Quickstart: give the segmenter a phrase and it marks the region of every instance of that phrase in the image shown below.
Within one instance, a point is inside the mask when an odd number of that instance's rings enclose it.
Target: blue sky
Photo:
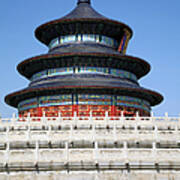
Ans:
[[[134,35],[129,44],[127,54],[143,58],[151,64],[151,72],[140,80],[141,85],[147,88],[160,92],[164,97],[164,102],[158,106],[154,107],[153,110],[156,115],[160,116],[167,112],[172,116],[178,116],[180,113],[180,47],[179,43],[180,41],[180,13],[179,9],[180,5],[180,0],[153,0],[149,1],[141,0],[124,0],[126,1],[118,0],[105,1],[101,0],[92,0],[92,6],[102,14],[112,19],[118,20],[127,24],[133,29]],[[0,112],[3,117],[10,117],[13,112],[17,112],[16,109],[10,107],[4,103],[4,99],[5,95],[28,86],[28,81],[17,72],[16,67],[21,61],[34,56],[48,52],[48,48],[36,40],[34,36],[34,32],[35,28],[44,23],[61,17],[66,14],[76,6],[76,0],[33,0],[29,1],[21,0],[6,0],[1,2],[0,11],[0,17],[1,21],[0,28],[0,37],[1,41],[0,46]]]

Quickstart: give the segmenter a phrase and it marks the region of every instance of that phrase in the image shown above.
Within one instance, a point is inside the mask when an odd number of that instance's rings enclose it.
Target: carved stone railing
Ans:
[[[164,116],[166,117],[122,117],[76,117],[78,116],[70,117],[30,117],[30,116],[24,119],[13,116],[12,118],[0,118],[0,171],[33,171],[74,170],[129,170],[127,171],[136,170],[167,170],[171,169],[176,170],[180,170],[180,118]]]
[[[157,149],[154,145],[152,149],[140,148],[134,148],[128,149],[125,141],[123,148],[116,149],[110,148],[98,148],[97,142],[95,142],[95,146],[92,148],[82,148],[74,149],[68,148],[68,143],[65,143],[65,148],[40,148],[37,140],[34,148],[16,149],[10,149],[10,145],[7,145],[6,149],[0,151],[0,171],[20,171],[24,170],[29,171],[37,171],[42,170],[46,171],[61,170],[79,170],[83,171],[90,170],[127,170],[131,171],[138,170],[180,170],[180,154],[179,150],[175,149]]]
[[[166,141],[179,141],[180,137],[180,117],[167,117],[169,116],[161,117],[122,117],[82,117],[58,117],[54,118],[44,117],[29,117],[22,119],[14,116],[11,118],[0,118],[0,128],[1,142],[16,141],[23,139],[29,141],[33,140],[37,137],[41,138],[39,140],[47,139],[52,140],[57,140],[60,138],[68,141],[81,139],[94,140],[98,140],[100,139],[118,141],[127,140],[136,141],[149,140],[158,142],[163,140]]]
[[[122,125],[133,125],[131,124],[138,125],[143,125],[164,126],[176,126],[180,125],[180,117],[168,117],[168,113],[165,113],[165,116],[161,117],[156,117],[152,115],[153,116],[147,117],[140,117],[137,112],[136,117],[124,117],[122,112],[122,116],[111,117],[110,118],[106,112],[106,117],[96,117],[92,116],[86,117],[82,117],[76,116],[76,114],[72,117],[62,117],[60,113],[58,117],[46,117],[44,112],[44,116],[40,117],[31,117],[30,113],[27,117],[16,117],[14,113],[11,118],[2,118],[0,115],[0,126],[7,126],[26,125],[30,125],[28,126],[35,125],[56,125],[71,124],[76,125],[80,124],[89,125],[105,124],[103,125],[109,124]]]

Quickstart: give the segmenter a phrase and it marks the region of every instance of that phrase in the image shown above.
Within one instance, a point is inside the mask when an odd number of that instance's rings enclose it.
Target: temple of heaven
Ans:
[[[11,106],[18,108],[19,116],[24,118],[29,114],[34,117],[40,117],[45,115],[48,117],[56,117],[60,115],[66,117],[70,117],[75,115],[80,116],[119,116],[123,114],[125,116],[135,116],[138,112],[140,116],[150,116],[151,107],[161,103],[163,97],[158,93],[144,88],[139,85],[138,80],[150,71],[150,65],[145,61],[139,58],[126,55],[126,50],[133,33],[130,27],[120,22],[113,20],[107,18],[97,12],[92,8],[90,0],[78,0],[76,8],[62,18],[43,24],[36,29],[35,34],[37,39],[49,47],[48,53],[43,55],[38,56],[27,59],[20,63],[17,67],[19,73],[29,79],[30,83],[28,87],[19,91],[10,94],[5,97],[5,102]]]

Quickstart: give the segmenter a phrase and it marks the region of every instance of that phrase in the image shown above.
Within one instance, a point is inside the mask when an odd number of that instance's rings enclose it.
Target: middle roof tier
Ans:
[[[147,74],[150,70],[150,65],[145,61],[139,58],[135,57],[117,54],[97,53],[66,53],[58,54],[60,53],[56,54],[47,54],[38,56],[25,60],[19,64],[17,68],[20,74],[26,77],[26,78],[31,79],[33,75],[37,73],[45,70],[50,69],[65,67],[98,67],[113,68],[122,70],[130,72],[134,74],[138,79]]]

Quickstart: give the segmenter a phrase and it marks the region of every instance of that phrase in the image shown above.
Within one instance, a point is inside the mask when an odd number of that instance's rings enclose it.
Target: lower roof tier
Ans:
[[[131,72],[136,75],[138,79],[147,74],[150,70],[150,65],[145,61],[139,58],[134,57],[130,56],[118,55],[102,53],[67,53],[63,54],[50,54],[38,56],[28,59],[20,63],[17,68],[20,73],[24,76],[29,79],[35,74],[44,70],[55,68],[66,67],[79,66],[84,67],[88,66],[89,67],[108,67],[120,69],[125,70]]]
[[[6,103],[17,108],[19,103],[25,100],[32,98],[43,96],[55,95],[62,94],[97,94],[101,95],[101,94],[121,96],[127,96],[141,99],[146,101],[150,103],[151,107],[152,106],[159,104],[163,99],[163,98],[159,93],[149,90],[143,88],[133,87],[109,87],[100,85],[96,85],[92,86],[87,84],[75,84],[77,83],[66,85],[59,85],[55,82],[54,86],[44,86],[36,86],[30,87],[14,93],[7,95],[5,98]]]

